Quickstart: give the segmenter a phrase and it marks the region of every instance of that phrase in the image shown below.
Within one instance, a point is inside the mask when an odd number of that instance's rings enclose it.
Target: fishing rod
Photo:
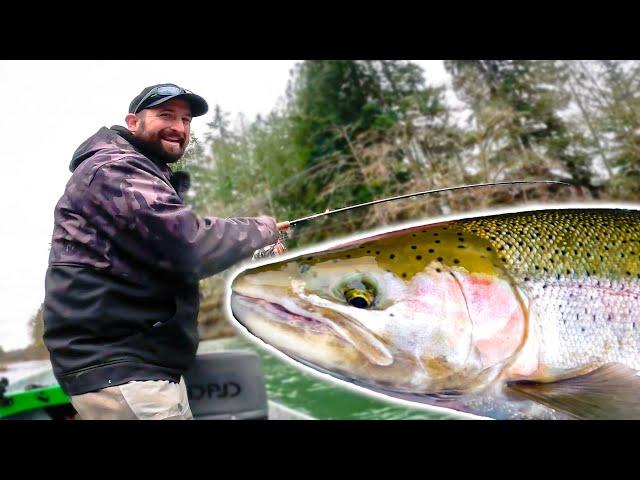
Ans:
[[[430,194],[452,191],[463,189],[493,186],[508,186],[528,184],[551,184],[567,186],[574,186],[567,182],[547,180],[527,181],[523,180],[521,181],[514,181],[496,182],[475,184],[450,187],[418,192],[391,197],[386,198],[326,211],[289,221],[289,227],[292,229],[303,223],[311,221],[322,217],[377,204]],[[275,255],[282,253],[286,250],[284,241],[287,237],[287,233],[281,230],[279,241],[275,244],[263,248],[256,251],[253,256],[254,259]]]

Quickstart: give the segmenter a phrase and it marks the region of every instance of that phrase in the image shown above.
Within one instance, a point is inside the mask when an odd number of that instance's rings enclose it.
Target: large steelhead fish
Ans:
[[[547,207],[543,209],[511,210],[468,218],[459,217],[353,239],[321,251],[315,250],[269,262],[239,272],[230,284],[229,305],[236,319],[253,335],[305,366],[377,393],[497,419],[640,419],[640,212],[630,208]]]

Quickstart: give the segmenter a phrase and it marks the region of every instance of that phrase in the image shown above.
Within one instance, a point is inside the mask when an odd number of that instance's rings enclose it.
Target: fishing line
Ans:
[[[530,184],[547,184],[569,186],[573,186],[572,184],[560,181],[544,180],[532,180],[530,181],[523,180],[519,181],[515,181],[495,182],[456,186],[411,193],[372,201],[340,208],[319,213],[289,221],[290,228],[292,229],[302,224],[322,217],[386,202],[398,200],[430,194],[466,189],[486,187],[507,186]],[[285,231],[280,231],[278,242],[274,244],[255,251],[252,258],[256,259],[276,255],[286,250],[285,242],[288,237]]]

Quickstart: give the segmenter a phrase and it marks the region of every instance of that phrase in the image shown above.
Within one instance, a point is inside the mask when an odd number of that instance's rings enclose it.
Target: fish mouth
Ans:
[[[339,349],[356,351],[363,356],[371,363],[378,366],[388,366],[393,363],[394,357],[388,347],[370,331],[354,319],[346,317],[339,313],[325,308],[313,306],[304,302],[301,306],[295,301],[288,302],[286,306],[276,301],[264,298],[258,298],[233,291],[231,295],[231,309],[234,316],[249,332],[265,341],[265,331],[269,335],[268,330],[279,328],[291,334],[300,336],[301,342],[307,342],[311,349],[320,337],[332,343]]]
[[[234,316],[246,327],[248,327],[241,319],[247,315],[243,311],[249,309],[261,314],[266,313],[269,320],[290,326],[320,331],[332,334],[339,338],[325,321],[305,315],[301,312],[295,312],[288,309],[283,305],[264,299],[241,294],[236,292],[232,292],[231,299],[231,305]]]

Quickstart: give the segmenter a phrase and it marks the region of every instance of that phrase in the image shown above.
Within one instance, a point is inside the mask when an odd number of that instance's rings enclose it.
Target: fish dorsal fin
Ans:
[[[585,374],[547,382],[526,380],[514,381],[507,383],[510,389],[549,407],[560,410],[580,419],[640,419],[640,378],[635,370],[618,363],[610,363]]]

